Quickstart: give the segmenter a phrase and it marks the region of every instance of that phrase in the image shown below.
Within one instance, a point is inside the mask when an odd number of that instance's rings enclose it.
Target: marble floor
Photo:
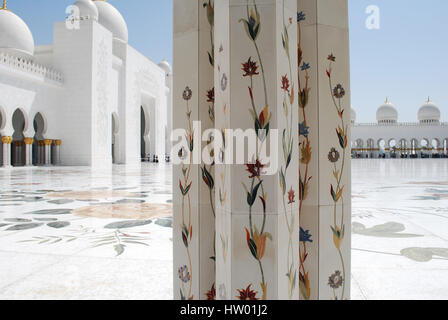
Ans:
[[[112,171],[93,171],[87,168],[67,167],[0,170],[0,299],[170,299],[172,295],[172,224],[171,167],[164,165],[157,166],[148,164],[141,168],[114,167]]]
[[[171,166],[144,164],[141,169],[117,165],[111,172],[74,167],[0,170],[0,273],[0,299],[172,299],[172,277]],[[353,160],[353,208],[352,299],[448,299],[448,160]]]
[[[352,299],[448,299],[448,159],[391,160],[353,160],[353,186],[352,285]]]

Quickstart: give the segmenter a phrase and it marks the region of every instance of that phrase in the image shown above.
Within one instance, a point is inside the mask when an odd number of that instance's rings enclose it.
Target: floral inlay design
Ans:
[[[251,289],[252,285],[251,283],[246,289],[239,289],[238,291],[239,295],[236,297],[238,300],[249,301],[255,301],[260,300],[257,296],[258,292],[255,291]]]
[[[336,61],[336,57],[332,54],[328,55],[329,65],[326,73],[329,80],[329,87],[334,107],[337,114],[337,118],[339,123],[337,128],[335,129],[338,146],[331,148],[328,155],[328,159],[333,165],[333,172],[334,182],[330,187],[330,194],[333,201],[334,213],[334,221],[332,226],[330,226],[333,236],[333,242],[340,258],[340,262],[342,271],[336,270],[334,274],[330,275],[328,284],[333,291],[333,296],[335,300],[342,300],[346,299],[345,295],[346,277],[345,261],[341,250],[345,235],[345,231],[344,216],[345,212],[344,199],[344,185],[342,180],[349,151],[348,145],[349,125],[344,122],[344,111],[343,100],[346,93],[342,84],[333,85],[332,77],[333,65]],[[341,204],[341,209],[338,215],[338,204]]]
[[[303,121],[299,123],[299,144],[300,152],[299,185],[299,214],[300,224],[302,227],[303,209],[304,201],[307,199],[311,180],[310,169],[312,157],[312,152],[310,134],[311,130],[307,120],[307,113],[309,101],[309,96],[311,89],[309,85],[310,79],[309,71],[312,67],[303,60],[302,37],[301,23],[306,19],[305,13],[301,11],[297,15],[298,41],[298,79],[299,101],[299,108]],[[311,297],[311,288],[309,272],[306,268],[305,263],[309,255],[307,248],[307,243],[312,243],[313,241],[309,230],[306,230],[300,227],[300,248],[299,257],[300,261],[299,272],[299,290],[302,299],[309,300]],[[302,81],[304,74],[304,84]]]
[[[214,66],[215,57],[214,34],[214,1],[212,0],[206,0],[203,4],[203,6],[206,10],[207,19],[210,26],[210,35],[211,47],[211,51],[207,52],[208,54],[209,61],[212,66]]]
[[[193,95],[192,90],[187,86],[183,92],[182,96],[186,104],[186,114],[188,123],[188,127],[186,133],[186,137],[189,150],[189,160],[187,165],[182,164],[182,171],[183,179],[179,179],[179,186],[182,197],[182,238],[188,259],[188,265],[179,267],[179,278],[181,282],[180,295],[182,300],[193,300],[192,289],[193,269],[190,248],[190,244],[192,240],[193,233],[193,229],[191,215],[191,196],[190,192],[193,183],[191,179],[194,145],[194,133],[192,128],[192,124],[190,103],[189,103]]]
[[[215,285],[214,283],[212,287],[206,294],[206,299],[210,301],[215,300],[216,300],[216,290]]]
[[[208,166],[204,164],[201,168],[202,178],[209,191],[209,195],[210,205],[214,218],[216,218],[216,213],[214,201],[215,195],[214,166],[214,162]],[[213,0],[208,0],[203,3],[203,6],[206,10],[207,20],[210,27],[210,45],[211,49],[208,53],[209,62],[212,70],[214,69],[214,64],[215,60],[214,55],[215,48],[214,43],[214,4]],[[209,102],[208,113],[210,122],[213,128],[214,127],[215,117],[215,89],[214,87],[207,91],[205,99],[208,104]],[[204,295],[208,300],[215,300],[216,295],[215,284],[214,282],[212,288]],[[210,158],[214,159],[213,139],[209,138],[207,142],[207,146],[210,151]],[[214,243],[214,252],[212,257],[209,258],[215,263],[216,259],[216,246]],[[216,230],[215,235],[212,239],[216,239]]]
[[[258,61],[251,57],[242,63],[243,79],[249,79],[248,93],[251,107],[250,112],[258,138],[262,143],[266,139],[270,124],[271,115],[269,111],[268,98],[264,68],[257,40],[260,33],[261,19],[259,11],[255,0],[250,5],[248,0],[246,7],[247,17],[240,19],[240,23],[242,23],[249,39],[255,48],[257,55]],[[272,235],[266,232],[266,205],[268,200],[268,196],[264,189],[262,177],[264,165],[259,157],[261,151],[258,150],[256,159],[246,165],[246,169],[249,174],[250,188],[243,181],[243,186],[247,195],[247,203],[249,207],[249,226],[245,228],[247,244],[251,255],[258,263],[261,278],[260,285],[262,292],[262,300],[266,300],[267,296],[268,284],[265,278],[262,260],[264,256],[266,247],[267,239],[272,240]],[[258,92],[254,86],[254,77],[259,76],[260,72],[263,80],[263,84],[264,104],[261,108],[256,106],[255,96]],[[253,220],[252,213],[253,207],[257,200],[261,202],[263,210],[263,217],[260,229]],[[240,299],[245,300],[252,298],[251,300],[255,300],[256,292],[251,290],[252,283],[244,290],[238,290]]]
[[[295,131],[293,128],[293,117],[295,97],[295,81],[292,77],[292,68],[289,39],[289,30],[293,25],[293,21],[290,17],[286,23],[284,16],[284,8],[285,2],[283,1],[283,30],[281,35],[283,48],[286,55],[289,66],[289,73],[281,77],[281,89],[283,92],[283,110],[286,124],[286,128],[283,129],[282,137],[283,159],[283,163],[280,170],[280,186],[283,197],[282,196],[283,209],[288,230],[288,244],[287,265],[288,269],[285,275],[288,277],[289,289],[288,295],[291,300],[297,283],[297,272],[293,242],[293,236],[295,229],[297,219],[296,214],[293,210],[293,203],[295,203],[295,191],[292,186],[288,187],[288,172],[292,159],[292,155],[294,148],[294,139]],[[289,205],[289,211],[287,207]]]

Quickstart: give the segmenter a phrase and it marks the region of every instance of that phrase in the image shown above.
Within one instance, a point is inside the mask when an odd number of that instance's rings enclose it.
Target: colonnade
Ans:
[[[1,140],[2,144],[2,148],[1,167],[5,168],[14,167],[29,167],[34,165],[39,166],[61,165],[60,151],[62,143],[62,140],[58,140],[46,139],[37,141],[33,138],[29,137],[25,137],[24,140],[14,141],[12,136],[2,136]]]
[[[423,139],[420,143],[418,139],[412,139],[409,141],[406,139],[392,139],[386,140],[382,139],[376,142],[374,139],[368,139],[365,146],[364,144],[364,140],[360,139],[353,140],[352,151],[352,158],[370,158],[374,159],[383,158],[448,158],[448,139],[435,138],[431,140]]]

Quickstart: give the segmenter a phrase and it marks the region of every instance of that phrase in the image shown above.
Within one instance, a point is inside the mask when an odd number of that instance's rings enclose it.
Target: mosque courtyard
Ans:
[[[143,164],[141,168],[118,166],[108,171],[77,167],[53,167],[15,168],[11,170],[0,170],[0,260],[9,262],[0,264],[0,299],[172,299],[172,267],[171,166],[163,164]],[[448,299],[448,162],[443,159],[387,160],[366,160],[352,161],[353,197],[352,279],[352,299]]]

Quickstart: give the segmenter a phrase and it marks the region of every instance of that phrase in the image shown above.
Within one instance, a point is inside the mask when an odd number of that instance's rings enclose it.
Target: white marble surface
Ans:
[[[148,217],[148,211],[137,209],[140,204],[157,206],[171,204],[171,166],[145,164],[140,168],[117,166],[111,171],[93,171],[88,168],[65,167],[61,168],[43,168],[0,170],[0,262],[0,299],[172,299],[172,237],[171,218]],[[123,201],[135,203],[136,212],[125,212],[126,219],[107,218],[107,210],[102,210],[95,217],[95,207],[113,203],[119,205],[112,207],[119,211]],[[71,210],[90,206],[93,217],[86,217],[73,214]],[[110,225],[128,221],[128,225]],[[123,212],[109,212],[113,215]]]
[[[153,204],[171,203],[171,166],[144,164],[142,168],[114,167],[113,171],[94,172],[86,168],[44,168],[0,170],[0,225],[8,224],[0,228],[0,299],[172,299],[172,228],[156,225],[157,217],[148,225],[119,229],[123,235],[142,237],[141,243],[128,243],[123,253],[117,257],[115,242],[94,248],[94,244],[98,237],[115,236],[115,230],[104,228],[109,224],[124,220],[76,216],[72,214],[27,214],[33,211],[77,208],[128,199]],[[448,299],[448,160],[353,160],[353,202],[352,299]],[[48,202],[61,199],[49,197],[50,191],[92,191],[92,200],[63,199],[73,201],[60,204]],[[135,198],[95,198],[96,191],[113,190],[134,193]],[[58,219],[52,222],[71,222],[67,227],[56,229],[37,219]],[[27,230],[7,231],[8,228],[30,223],[43,224]],[[32,222],[13,222],[5,219],[26,219]],[[42,240],[29,242],[34,237],[42,237]],[[44,242],[49,236],[52,241]]]
[[[352,299],[448,299],[448,163],[447,159],[395,160],[353,160],[353,227],[352,250]]]

